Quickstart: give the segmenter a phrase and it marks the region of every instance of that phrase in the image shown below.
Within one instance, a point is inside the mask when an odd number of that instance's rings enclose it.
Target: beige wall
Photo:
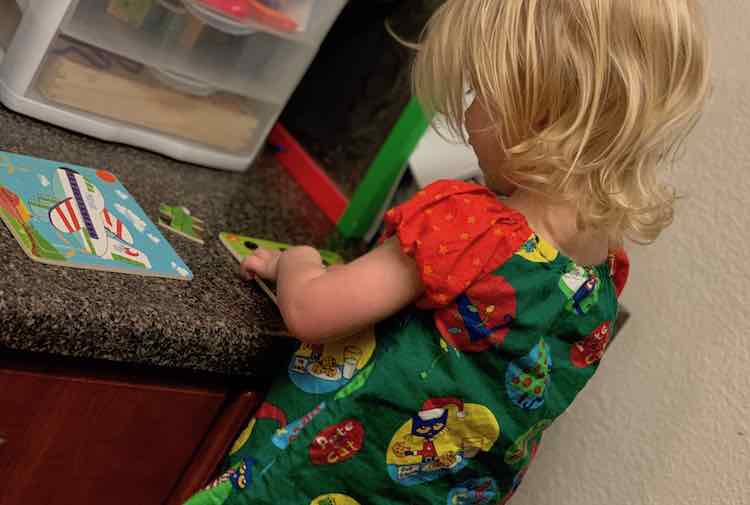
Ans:
[[[713,45],[715,91],[705,116],[688,143],[686,156],[676,175],[677,185],[690,197],[681,203],[676,223],[657,244],[646,248],[631,247],[632,277],[623,300],[634,316],[607,353],[603,366],[572,407],[548,432],[537,459],[511,505],[649,505],[750,505],[750,235],[750,2],[746,0],[705,0]]]

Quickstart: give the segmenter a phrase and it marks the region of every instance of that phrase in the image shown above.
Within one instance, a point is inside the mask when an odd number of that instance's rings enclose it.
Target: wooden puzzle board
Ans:
[[[0,216],[26,254],[35,261],[62,266],[186,280],[192,279],[193,274],[132,196],[113,174],[103,169],[98,170],[59,162],[55,162],[0,151]]]

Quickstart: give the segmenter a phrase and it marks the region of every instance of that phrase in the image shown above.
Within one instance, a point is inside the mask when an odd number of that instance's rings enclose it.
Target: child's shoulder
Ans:
[[[441,216],[455,227],[478,225],[485,223],[499,226],[508,225],[527,225],[524,215],[520,212],[506,205],[487,187],[474,183],[458,180],[439,180],[430,184],[416,193],[414,197],[405,203],[388,211],[386,218],[392,220],[400,220],[413,218],[419,216],[425,219],[439,220]],[[466,220],[456,220],[461,215],[466,215]]]
[[[485,186],[476,183],[460,180],[442,179],[433,182],[418,191],[414,198],[416,200],[430,198],[436,200],[440,200],[454,196],[463,195],[475,198],[496,200],[496,195]]]
[[[491,191],[482,186],[461,181],[441,180],[426,187],[411,200],[389,211],[385,217],[384,239],[395,235],[403,252],[414,259],[425,287],[426,298],[431,301],[424,306],[440,306],[455,298],[478,280],[502,265],[518,251],[532,234],[523,215],[501,203]]]
[[[445,255],[445,247],[455,252],[462,252],[466,249],[476,249],[481,245],[495,251],[502,242],[503,248],[516,251],[532,233],[523,214],[501,202],[494,193],[484,186],[459,180],[439,180],[423,188],[409,201],[388,211],[385,217],[385,236],[397,235],[408,250],[418,245],[424,249],[437,248]]]
[[[566,254],[532,227],[522,211],[502,201],[489,189],[481,185],[455,180],[440,180],[429,185],[407,202],[386,213],[384,238],[395,236],[400,243],[403,252],[415,260],[429,300],[425,306],[438,307],[451,300],[506,263],[517,254],[523,257],[555,257]],[[537,244],[541,239],[544,247]]]

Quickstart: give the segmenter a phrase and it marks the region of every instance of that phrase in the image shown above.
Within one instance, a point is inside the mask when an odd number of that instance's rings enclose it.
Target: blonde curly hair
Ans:
[[[516,185],[561,200],[577,203],[579,227],[606,230],[615,241],[624,238],[650,243],[672,222],[676,191],[662,180],[662,167],[671,163],[680,145],[699,117],[709,90],[709,57],[704,25],[697,0],[449,0],[436,11],[423,32],[413,70],[413,90],[427,112],[443,114],[452,133],[467,141],[463,126],[467,91],[473,92],[490,117],[500,147],[510,160],[502,175]]]

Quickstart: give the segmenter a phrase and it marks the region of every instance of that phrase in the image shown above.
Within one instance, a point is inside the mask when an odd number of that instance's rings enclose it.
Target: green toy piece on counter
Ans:
[[[226,232],[219,234],[220,239],[238,261],[242,261],[244,257],[251,254],[256,248],[260,247],[268,249],[283,251],[293,246],[288,244],[253,238]],[[318,250],[325,265],[327,266],[344,263],[343,257],[334,252],[323,250]]]
[[[205,230],[202,220],[193,216],[188,208],[180,206],[170,206],[162,203],[159,207],[159,225],[172,231],[188,239],[204,245],[203,235]]]
[[[223,232],[218,235],[220,240],[238,262],[242,262],[246,256],[251,255],[255,249],[259,247],[274,250],[283,251],[293,246],[287,244],[253,238],[232,233]],[[343,259],[336,253],[325,250],[319,250],[323,263],[327,266],[345,263]],[[276,303],[277,300],[273,290],[261,279],[256,276],[255,280],[271,299]]]
[[[424,113],[416,98],[412,98],[407,105],[368,169],[364,179],[360,183],[350,201],[346,211],[337,224],[338,229],[346,238],[370,238],[376,231],[387,205],[394,193],[407,167],[409,158],[429,126],[430,120]]]

